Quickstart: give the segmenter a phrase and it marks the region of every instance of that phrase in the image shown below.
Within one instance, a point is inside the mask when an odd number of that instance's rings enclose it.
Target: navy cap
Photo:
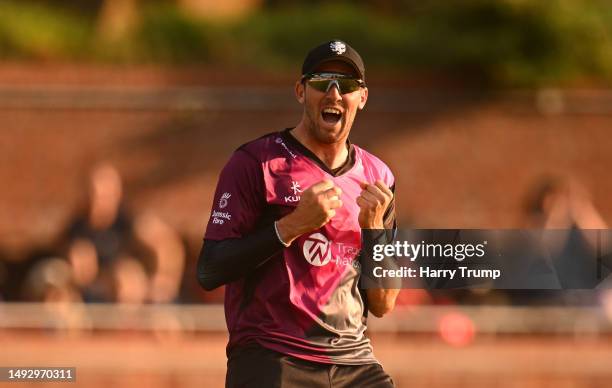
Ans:
[[[363,61],[360,55],[350,46],[346,43],[340,40],[333,40],[324,43],[314,48],[307,54],[302,67],[302,75],[306,75],[314,72],[319,65],[326,62],[336,60],[344,62],[353,67],[359,76],[359,78],[365,81],[365,69]]]

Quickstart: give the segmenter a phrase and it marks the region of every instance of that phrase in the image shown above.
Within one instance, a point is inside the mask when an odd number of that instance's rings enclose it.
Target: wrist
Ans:
[[[292,242],[286,242],[283,238],[279,232],[278,225],[278,221],[275,221],[273,225],[276,236],[280,243],[285,247],[289,247],[291,243]]]
[[[292,221],[291,214],[275,222],[275,228],[278,236],[282,243],[287,246],[291,244],[294,240],[302,234],[299,229]]]
[[[364,222],[364,223],[360,225],[361,229],[384,229],[384,226],[382,222],[378,223],[379,222],[374,222],[368,223],[370,222]]]

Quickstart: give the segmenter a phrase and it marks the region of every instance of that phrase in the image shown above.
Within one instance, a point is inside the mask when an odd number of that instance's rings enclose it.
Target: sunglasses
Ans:
[[[337,73],[315,73],[304,76],[303,81],[305,80],[312,88],[321,92],[327,93],[334,84],[340,93],[341,94],[345,94],[354,92],[365,86],[365,82],[361,79],[357,79],[349,75]]]

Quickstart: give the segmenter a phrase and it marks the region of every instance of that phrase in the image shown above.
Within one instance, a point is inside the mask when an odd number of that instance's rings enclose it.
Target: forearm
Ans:
[[[285,244],[289,245],[296,239],[303,234],[311,230],[313,228],[304,227],[300,221],[299,216],[296,221],[296,213],[291,213],[276,222],[276,225],[278,233],[278,238],[282,240]]]
[[[198,259],[198,281],[205,290],[212,290],[220,286],[242,278],[256,268],[262,265],[274,255],[282,250],[283,246],[276,235],[273,224],[242,238],[221,240],[205,240]]]
[[[367,289],[368,306],[368,310],[375,316],[379,318],[390,312],[394,309],[396,299],[400,291],[399,289]]]
[[[302,197],[296,209],[278,221],[275,228],[274,224],[242,238],[217,241],[205,240],[198,262],[198,279],[203,288],[209,290],[239,279],[267,261],[270,257],[283,249],[284,244],[288,245],[305,232],[319,228],[330,220],[335,214],[334,209],[341,206],[341,201],[337,200],[340,190],[333,185],[332,180],[326,180],[313,185],[302,193]]]
[[[394,256],[385,256],[374,261],[373,253],[375,245],[384,245],[392,243],[394,238],[394,231],[382,229],[362,229],[362,250],[360,254],[360,259],[362,270],[362,286],[365,286],[367,295],[367,306],[369,311],[377,317],[381,317],[393,310],[397,296],[401,287],[401,280],[397,278],[376,278],[372,275],[375,267],[382,267],[385,269],[397,269],[397,264]]]

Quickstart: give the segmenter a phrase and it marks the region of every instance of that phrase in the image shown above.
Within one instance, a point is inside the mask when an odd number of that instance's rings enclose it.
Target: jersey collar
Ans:
[[[355,163],[355,149],[351,142],[347,139],[348,156],[344,163],[339,167],[332,170],[319,158],[315,154],[296,139],[290,132],[293,128],[287,128],[280,132],[281,137],[288,143],[302,154],[311,160],[323,170],[334,177],[342,175],[351,169]]]

